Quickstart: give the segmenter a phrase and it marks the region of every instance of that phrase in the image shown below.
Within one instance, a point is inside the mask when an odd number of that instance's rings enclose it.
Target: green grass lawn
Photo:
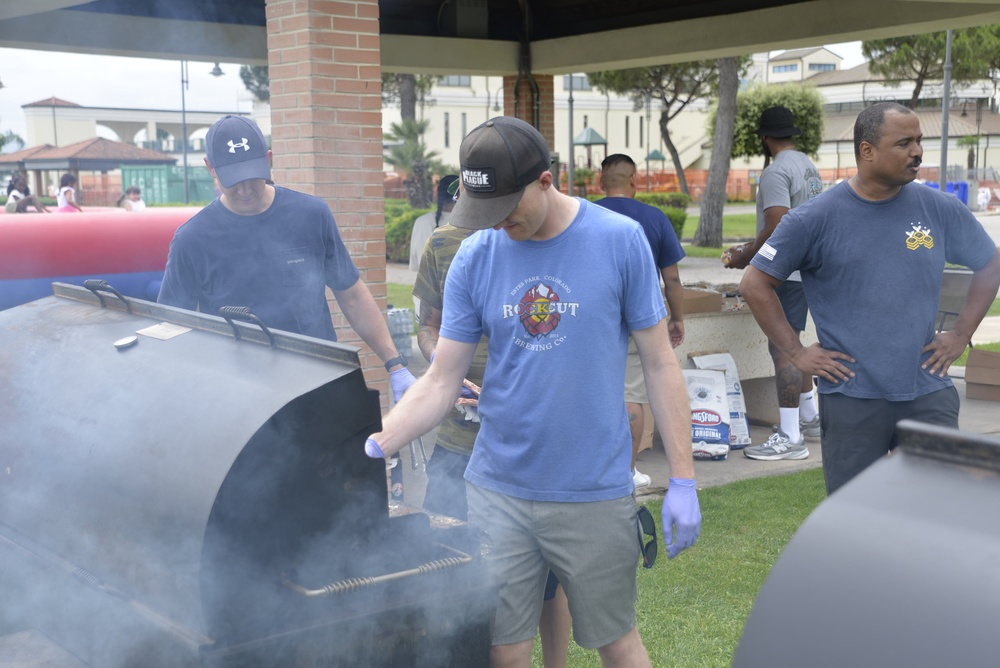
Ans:
[[[640,631],[654,666],[658,668],[722,668],[729,665],[755,598],[776,560],[793,534],[811,512],[825,497],[822,469],[816,469],[800,473],[742,481],[699,492],[703,521],[702,532],[697,544],[673,560],[666,560],[661,537],[661,554],[653,569],[639,569],[637,611]],[[568,665],[575,667],[600,667],[599,654],[594,650],[584,650],[571,641]],[[657,520],[658,533],[661,501],[646,503]],[[540,643],[536,642],[532,666],[542,667]]]
[[[1000,342],[995,342],[993,343],[979,344],[974,347],[980,350],[1000,353]],[[968,354],[968,348],[953,364],[953,366],[966,366]],[[1000,315],[1000,300],[996,300],[993,305],[990,311],[997,310]]]
[[[392,283],[387,283],[387,303],[389,307],[402,308],[413,310],[412,286]]]
[[[756,214],[748,213],[746,214],[728,214],[723,216],[723,239],[741,239],[748,240],[756,237]],[[697,228],[698,220],[697,215],[688,218],[685,224],[685,236],[689,242],[692,239]]]
[[[703,257],[720,258],[722,250],[738,243],[734,240],[748,240],[756,237],[756,214],[730,214],[723,216],[723,237],[725,241],[723,247],[697,247],[689,244],[697,228],[697,217],[688,220],[685,226],[688,233],[687,243],[681,243],[686,254],[691,257]]]

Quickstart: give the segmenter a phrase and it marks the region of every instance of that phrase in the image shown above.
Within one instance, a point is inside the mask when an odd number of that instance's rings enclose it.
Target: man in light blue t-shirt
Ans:
[[[701,522],[690,442],[690,411],[683,378],[668,339],[666,315],[655,266],[642,228],[633,220],[558,191],[550,171],[550,148],[535,128],[516,118],[498,116],[469,132],[460,149],[462,190],[450,224],[481,230],[464,241],[448,270],[440,331],[434,361],[366,443],[366,453],[375,458],[391,454],[435,426],[454,403],[480,338],[487,335],[489,355],[479,402],[480,429],[465,476],[470,520],[488,533],[493,547],[484,558],[501,586],[493,633],[491,659],[495,665],[529,666],[549,569],[566,589],[576,642],[624,665],[651,666],[635,621],[636,571],[640,554],[650,566],[652,555],[642,543],[630,469],[631,443],[623,394],[627,343],[630,332],[641,354],[652,409],[670,465],[672,478],[664,501],[663,528],[670,558],[696,542]]]

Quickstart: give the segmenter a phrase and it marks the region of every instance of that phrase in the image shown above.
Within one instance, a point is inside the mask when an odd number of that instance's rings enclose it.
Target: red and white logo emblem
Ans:
[[[560,300],[559,295],[548,286],[540,283],[528,290],[520,300],[520,321],[529,335],[539,338],[545,336],[557,328],[561,318],[556,305]]]
[[[714,411],[702,409],[692,411],[692,424],[700,426],[714,426],[720,424],[722,420],[721,416]]]

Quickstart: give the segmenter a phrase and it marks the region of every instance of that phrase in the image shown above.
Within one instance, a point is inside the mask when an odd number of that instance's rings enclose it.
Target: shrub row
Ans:
[[[433,209],[412,209],[406,200],[398,199],[385,199],[385,208],[386,257],[389,262],[408,263],[411,234],[415,219]],[[636,193],[637,200],[661,209],[670,220],[678,239],[683,239],[683,231],[687,216],[686,207],[690,205],[690,197],[682,193]],[[594,194],[587,197],[591,201],[600,200],[604,195]]]

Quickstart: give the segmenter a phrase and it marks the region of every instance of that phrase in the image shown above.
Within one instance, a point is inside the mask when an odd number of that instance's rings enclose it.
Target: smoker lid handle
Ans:
[[[100,301],[102,309],[106,307],[104,297],[98,292],[99,290],[109,292],[113,294],[120,299],[129,314],[133,313],[132,312],[129,302],[123,294],[103,279],[88,279],[84,281],[84,287],[94,293]]]
[[[219,313],[229,324],[233,331],[235,340],[240,340],[241,334],[233,320],[239,320],[253,323],[259,326],[268,339],[271,348],[276,348],[276,340],[274,336],[256,314],[254,314],[250,308],[245,306],[224,306],[219,308]]]

